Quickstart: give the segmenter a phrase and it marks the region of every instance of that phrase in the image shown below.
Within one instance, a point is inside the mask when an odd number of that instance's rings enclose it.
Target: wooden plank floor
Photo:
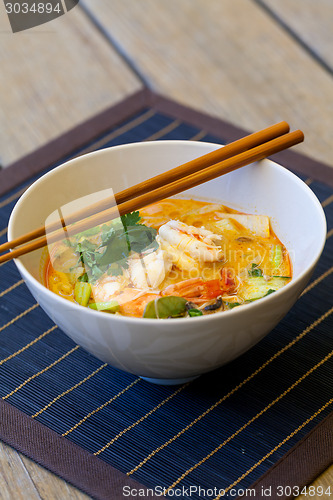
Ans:
[[[333,69],[333,31],[332,27],[333,23],[333,4],[331,0],[322,0],[314,2],[313,0],[280,0],[258,0],[258,4],[268,8],[267,12],[271,15],[276,17],[276,21],[284,24],[285,28],[289,29],[292,36],[298,38],[298,42],[304,44],[302,48],[308,50],[317,61],[331,73]]]
[[[0,90],[0,164],[6,166],[82,122],[140,89],[142,85],[140,81],[127,66],[115,50],[94,27],[83,11],[77,7],[67,14],[45,25],[13,35],[9,29],[9,24],[2,11],[3,4],[0,10]]]
[[[1,4],[0,9],[0,89],[0,163],[5,167],[55,137],[139,89],[146,83],[159,92],[184,104],[220,117],[249,130],[255,130],[285,118],[295,128],[302,128],[307,139],[297,150],[333,166],[333,50],[333,1],[327,0],[183,0],[145,0],[145,5],[134,0],[81,0],[80,5],[64,16],[44,26],[13,35]],[[0,499],[84,500],[87,496],[7,446],[0,443]],[[333,465],[313,485],[333,485]]]
[[[184,0],[145,0],[144,13],[141,3],[134,0],[82,0],[82,4],[102,23],[104,28],[129,57],[155,90],[188,105],[228,120],[249,130],[259,129],[282,119],[288,120],[293,128],[300,128],[305,132],[306,141],[296,149],[320,160],[333,164],[332,134],[333,128],[333,76],[325,69],[277,22],[256,2],[249,0]],[[333,19],[333,3],[319,0],[311,10],[313,24],[317,23],[317,34],[319,39],[324,19]],[[286,13],[286,20],[299,19],[296,7]],[[332,46],[328,37],[328,53]],[[323,14],[319,15],[321,3],[323,7]],[[300,11],[301,2],[295,0]],[[282,16],[284,10],[280,7],[279,12]],[[274,6],[281,3],[272,1]]]

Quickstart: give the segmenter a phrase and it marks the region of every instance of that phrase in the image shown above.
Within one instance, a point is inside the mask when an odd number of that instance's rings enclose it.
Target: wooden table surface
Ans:
[[[300,128],[305,132],[305,142],[297,147],[298,151],[333,166],[333,0],[80,0],[79,4],[64,16],[39,27],[13,34],[2,1],[0,7],[0,166],[8,169],[12,163],[80,123],[146,86],[185,105],[224,119],[248,130],[256,130],[281,120],[287,120],[293,129]],[[0,498],[5,500],[80,499],[88,497],[9,447],[0,443]],[[326,486],[333,485],[333,465],[313,484]]]

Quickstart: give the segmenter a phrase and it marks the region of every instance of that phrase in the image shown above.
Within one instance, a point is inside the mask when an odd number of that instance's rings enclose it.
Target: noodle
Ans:
[[[122,218],[103,226],[97,236],[89,237],[88,231],[73,237],[70,246],[63,242],[55,244],[45,265],[45,284],[50,290],[67,299],[93,309],[130,316],[163,318],[183,316],[187,317],[220,312],[260,299],[281,288],[291,279],[291,266],[288,252],[271,228],[269,218],[264,215],[243,214],[221,204],[204,202],[196,200],[168,199],[154,204],[128,215],[126,221]],[[154,308],[148,305],[154,300]]]

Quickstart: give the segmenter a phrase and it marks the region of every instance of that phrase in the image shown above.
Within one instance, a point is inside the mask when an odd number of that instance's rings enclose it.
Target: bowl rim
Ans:
[[[17,208],[24,200],[36,187],[44,178],[56,175],[57,171],[64,168],[69,168],[73,163],[77,163],[86,158],[108,154],[110,150],[141,147],[158,147],[162,144],[167,145],[186,145],[193,144],[204,149],[208,146],[213,150],[223,146],[223,145],[211,142],[180,140],[160,140],[158,141],[151,141],[127,143],[106,148],[90,152],[64,162],[41,176],[30,185],[17,201],[10,215],[8,226],[8,240],[10,240],[15,217],[15,212]],[[301,189],[305,190],[310,197],[321,219],[321,224],[322,240],[317,252],[307,267],[294,279],[294,278],[282,288],[277,291],[280,298],[289,291],[291,287],[295,288],[298,284],[310,270],[313,270],[321,255],[326,242],[327,226],[324,210],[317,197],[307,184],[291,171],[276,162],[268,159],[265,159],[260,161],[268,164],[270,167],[278,170],[282,170],[284,174],[298,184]],[[234,314],[240,315],[245,314],[249,307],[253,311],[257,308],[265,304],[275,300],[276,294],[274,293],[260,299],[243,305],[247,307],[236,307],[232,309],[222,311],[218,313],[195,317],[196,321],[215,321],[219,320],[227,315]],[[77,309],[80,305],[59,296],[47,288],[29,272],[19,258],[14,259],[14,261],[21,274],[28,277],[41,292],[42,294],[46,294],[61,306],[66,304],[67,307]],[[108,317],[117,322],[134,323],[147,324],[151,325],[162,320],[155,318],[149,318],[125,316],[113,314],[105,314],[106,318]],[[85,307],[86,314],[97,315],[100,319],[102,311],[98,311]],[[172,318],[172,325],[181,325],[186,318]]]

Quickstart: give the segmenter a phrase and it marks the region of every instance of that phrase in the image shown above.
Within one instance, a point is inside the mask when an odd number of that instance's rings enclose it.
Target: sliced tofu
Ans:
[[[232,219],[224,218],[220,220],[214,223],[214,224],[218,229],[224,233],[227,233],[235,235],[239,233],[239,231],[236,226],[233,222]]]

